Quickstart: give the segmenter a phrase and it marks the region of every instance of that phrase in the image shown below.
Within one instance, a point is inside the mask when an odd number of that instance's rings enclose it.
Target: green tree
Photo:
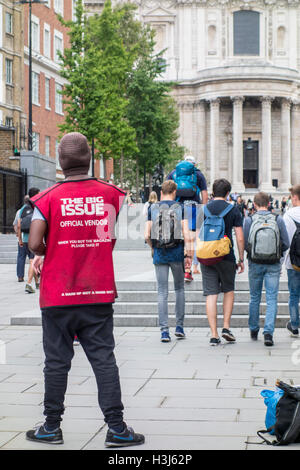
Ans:
[[[151,188],[151,176],[158,165],[166,166],[169,161],[179,161],[183,154],[183,148],[177,145],[178,136],[179,114],[174,100],[170,95],[172,84],[161,80],[162,74],[165,70],[165,65],[161,58],[161,54],[153,55],[154,43],[151,39],[150,49],[152,53],[147,55],[142,56],[129,76],[128,85],[128,94],[130,101],[128,109],[128,114],[129,122],[136,131],[137,141],[139,152],[134,155],[136,163],[136,190],[138,194],[140,176],[146,174],[150,175],[150,190]]]
[[[78,0],[76,11],[76,22],[63,22],[69,29],[70,47],[66,49],[62,58],[62,75],[69,81],[63,91],[66,114],[65,123],[60,126],[62,132],[78,130],[84,133],[90,141],[94,139],[95,147],[104,158],[111,158],[118,159],[122,155],[129,155],[137,151],[135,131],[128,122],[127,113],[128,100],[126,96],[126,90],[127,76],[133,65],[134,55],[127,51],[118,32],[119,16],[112,9],[110,0],[106,0],[102,14],[97,16],[86,19],[84,15],[82,0]]]

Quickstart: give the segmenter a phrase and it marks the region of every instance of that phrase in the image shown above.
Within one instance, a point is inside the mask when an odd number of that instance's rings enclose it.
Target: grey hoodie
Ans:
[[[285,213],[283,218],[285,223],[289,238],[290,244],[291,242],[294,234],[296,230],[296,226],[293,220],[294,220],[299,223],[300,223],[300,206],[296,206],[298,207],[293,207],[291,208]],[[289,250],[288,250],[285,255],[285,265],[286,269],[293,269],[290,261]]]

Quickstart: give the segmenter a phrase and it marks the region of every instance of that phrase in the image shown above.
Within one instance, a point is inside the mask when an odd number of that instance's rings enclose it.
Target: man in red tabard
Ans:
[[[64,412],[64,399],[67,386],[67,379],[74,353],[73,340],[76,335],[93,369],[97,382],[99,404],[108,427],[105,443],[106,447],[114,447],[144,444],[144,436],[136,433],[124,423],[119,374],[114,355],[113,318],[113,304],[117,294],[115,285],[113,264],[114,228],[117,217],[125,197],[125,193],[117,187],[88,176],[91,156],[86,137],[79,133],[70,133],[63,137],[59,146],[59,156],[60,164],[65,176],[65,180],[54,185],[31,199],[34,209],[30,231],[29,246],[36,256],[34,263],[36,270],[41,273],[40,292],[40,305],[42,313],[43,341],[45,356],[44,376],[45,380],[44,413],[46,419],[44,424],[27,432],[26,436],[30,441],[55,444],[63,444],[63,436],[60,427],[61,417]]]

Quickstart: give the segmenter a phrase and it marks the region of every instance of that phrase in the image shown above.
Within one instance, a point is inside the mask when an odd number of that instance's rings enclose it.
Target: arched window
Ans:
[[[258,12],[246,10],[242,10],[234,13],[234,55],[260,56],[260,15]]]

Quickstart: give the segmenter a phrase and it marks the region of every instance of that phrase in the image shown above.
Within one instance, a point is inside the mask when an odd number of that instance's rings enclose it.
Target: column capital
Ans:
[[[221,103],[221,99],[219,98],[213,98],[209,100],[210,106],[213,107],[219,107],[220,103]]]
[[[297,112],[300,111],[300,101],[298,100],[292,100],[292,110]]]
[[[240,104],[242,105],[245,100],[245,97],[243,96],[231,96],[230,99],[232,100],[233,104],[238,104],[236,105]]]
[[[181,108],[183,110],[189,110],[193,109],[195,103],[194,100],[180,100],[178,101],[177,102],[177,106]]]
[[[281,98],[281,104],[282,108],[288,108],[290,109],[292,104],[292,100],[291,98],[287,98],[283,97],[285,98]]]
[[[274,97],[270,96],[263,96],[258,99],[261,101],[262,105],[267,105],[267,106],[271,105],[271,104],[274,99]]]
[[[206,100],[204,99],[198,99],[194,101],[194,106],[197,107],[205,107],[206,103]]]

